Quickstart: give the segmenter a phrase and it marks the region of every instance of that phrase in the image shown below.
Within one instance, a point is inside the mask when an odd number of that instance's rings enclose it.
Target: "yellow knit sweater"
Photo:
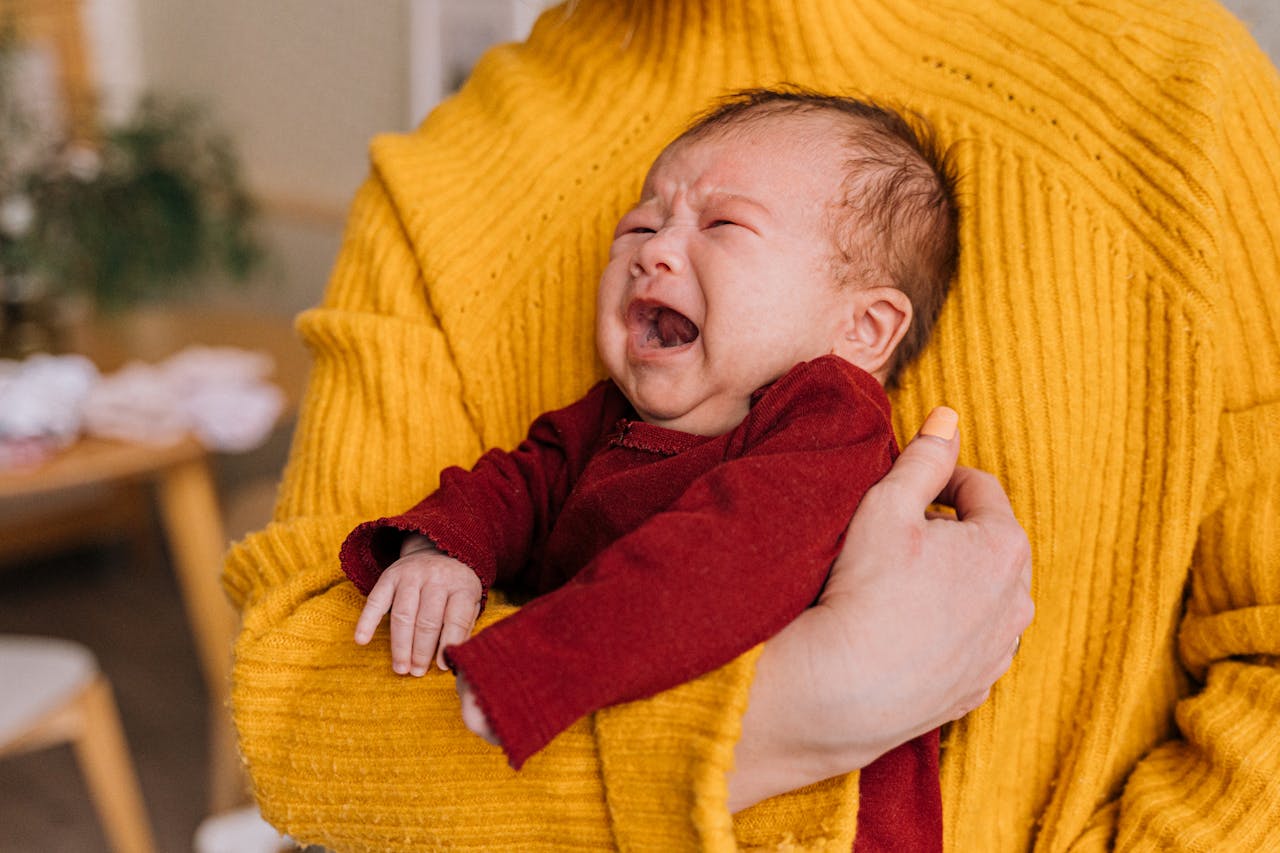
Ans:
[[[245,615],[234,669],[234,716],[264,816],[298,838],[343,850],[525,850],[849,849],[857,775],[728,816],[724,781],[756,653],[656,699],[608,710],[574,726],[517,774],[461,725],[449,676],[404,679],[390,674],[385,637],[363,650],[350,640],[361,597],[337,569],[337,543],[356,521],[404,508],[434,486],[439,468],[517,441],[536,412],[573,400],[600,374],[592,350],[593,292],[614,220],[634,197],[649,160],[695,111],[726,90],[783,81],[898,100],[925,114],[960,151],[963,255],[960,275],[929,348],[894,398],[899,436],[908,437],[932,405],[947,402],[962,412],[963,462],[998,474],[1034,544],[1036,618],[1013,668],[986,705],[945,732],[942,777],[948,850],[1280,850],[1280,289],[1280,80],[1238,23],[1208,0],[588,0],[543,16],[528,44],[491,50],[464,89],[411,135],[379,137],[324,304],[299,320],[316,362],[274,523],[232,549],[225,583]]]

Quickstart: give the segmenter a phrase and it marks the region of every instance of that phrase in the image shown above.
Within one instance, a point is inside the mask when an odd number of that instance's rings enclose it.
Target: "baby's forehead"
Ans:
[[[656,195],[668,195],[676,188],[693,196],[705,196],[711,189],[728,184],[758,189],[759,178],[763,172],[762,163],[770,161],[784,165],[790,157],[768,157],[763,150],[737,140],[708,139],[680,139],[668,145],[651,164],[642,184],[640,200],[652,199]]]
[[[752,113],[735,116],[710,126],[696,126],[669,143],[654,159],[644,181],[644,194],[651,192],[653,181],[664,173],[680,155],[693,155],[705,161],[730,163],[747,170],[773,168],[785,165],[811,166],[821,162],[826,168],[839,167],[828,159],[833,154],[842,155],[854,146],[850,118],[827,111],[799,112],[761,109],[759,115]]]

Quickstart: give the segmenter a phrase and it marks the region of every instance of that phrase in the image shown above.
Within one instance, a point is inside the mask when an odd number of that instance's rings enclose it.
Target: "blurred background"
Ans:
[[[319,301],[340,242],[347,205],[367,171],[367,144],[374,134],[408,130],[460,83],[485,46],[523,37],[547,3],[540,0],[267,0],[0,0],[0,359],[0,472],[0,851],[98,851],[123,842],[132,849],[249,851],[279,846],[234,811],[247,800],[225,721],[225,661],[235,621],[216,584],[225,545],[268,520],[308,364],[291,328],[293,315]],[[111,686],[127,748],[124,763],[91,758],[111,740],[87,688],[95,667]],[[92,655],[87,666],[59,647],[8,646],[15,634],[66,638]],[[131,829],[130,777],[136,781],[151,840]],[[40,351],[85,354],[93,363],[41,360]],[[10,697],[37,698],[36,707],[9,709]]]
[[[261,208],[261,235],[271,256],[236,300],[288,315],[316,303],[338,247],[346,207],[367,170],[367,143],[374,134],[412,129],[442,95],[458,86],[478,54],[490,43],[522,38],[546,3],[535,0],[387,0],[364,4],[347,0],[220,0],[214,3],[191,0],[83,0],[87,41],[101,89],[103,114],[120,120],[147,92],[203,104],[235,143],[247,184]]]
[[[216,584],[221,554],[228,542],[266,523],[306,373],[306,358],[291,331],[292,316],[318,301],[340,245],[345,211],[367,168],[367,143],[374,134],[408,130],[463,80],[475,58],[491,43],[521,38],[548,2],[531,0],[0,0],[0,236],[0,460],[0,852],[111,850],[110,838],[132,838],[133,849],[249,851],[279,847],[279,840],[251,824],[226,822],[246,800],[225,722],[225,651],[236,626]],[[1280,57],[1280,0],[1224,0],[1273,58]],[[91,759],[112,736],[86,685],[109,683],[128,750],[98,771]],[[59,647],[38,659],[30,646],[5,646],[14,634],[70,638],[93,657],[77,663]],[[129,778],[136,779],[151,843],[130,832]],[[33,362],[40,350],[87,355],[90,361]],[[44,704],[7,710],[11,697],[37,694]],[[95,772],[126,780],[94,786]]]

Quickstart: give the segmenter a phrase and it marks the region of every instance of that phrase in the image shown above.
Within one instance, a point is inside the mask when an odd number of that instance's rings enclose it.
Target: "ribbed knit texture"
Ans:
[[[1036,620],[990,702],[945,733],[942,778],[948,850],[1280,850],[1280,271],[1280,81],[1238,23],[1208,0],[582,0],[574,12],[544,14],[528,45],[490,51],[461,95],[438,108],[416,134],[379,138],[324,305],[299,321],[317,360],[274,524],[232,549],[225,582],[245,614],[234,674],[233,708],[264,816],[299,839],[343,850],[731,850],[736,842],[723,785],[756,653],[650,701],[607,710],[565,732],[516,776],[495,750],[463,731],[450,677],[400,678],[390,674],[385,632],[364,650],[350,640],[362,598],[338,571],[337,545],[355,522],[404,509],[432,488],[443,465],[471,463],[487,445],[512,446],[536,413],[574,400],[599,376],[591,339],[594,289],[615,218],[633,199],[651,157],[711,97],[739,87],[785,81],[903,102],[929,118],[960,155],[963,251],[959,279],[928,349],[894,398],[897,431],[905,441],[932,405],[946,402],[962,412],[962,461],[996,473],[1034,543]],[[857,776],[750,810],[735,823],[743,847],[848,850]]]

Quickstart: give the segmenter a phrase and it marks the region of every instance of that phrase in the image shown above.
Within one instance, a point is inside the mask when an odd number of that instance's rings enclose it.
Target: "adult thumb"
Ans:
[[[952,409],[943,406],[934,408],[926,418],[918,433],[903,450],[891,469],[881,481],[897,492],[897,497],[904,502],[902,507],[913,514],[923,513],[928,506],[934,502],[947,485],[955,469],[959,451],[958,428],[958,414]]]

